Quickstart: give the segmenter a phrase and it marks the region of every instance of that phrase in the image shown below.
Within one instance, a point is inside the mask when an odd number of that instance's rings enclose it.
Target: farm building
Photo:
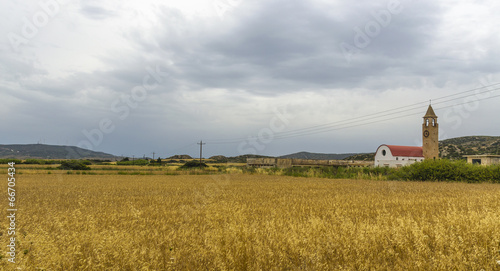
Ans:
[[[423,148],[421,147],[406,146],[386,145],[385,144],[378,147],[375,156],[375,166],[396,167],[400,167],[411,164],[415,162],[424,160],[423,152]]]
[[[375,166],[395,167],[399,167],[411,164],[418,161],[422,161],[425,159],[435,159],[439,158],[438,139],[438,131],[439,127],[437,121],[437,117],[431,105],[429,105],[428,109],[423,118],[422,131],[423,147],[406,146],[386,145],[384,144],[379,146],[375,155]]]
[[[500,164],[500,155],[464,155],[466,156],[463,156],[467,158],[467,162],[471,164],[485,165],[489,165]]]

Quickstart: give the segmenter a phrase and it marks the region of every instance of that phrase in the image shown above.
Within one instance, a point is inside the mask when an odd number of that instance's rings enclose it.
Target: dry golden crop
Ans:
[[[339,180],[244,174],[190,176],[70,175],[56,173],[50,174],[25,174],[17,176],[18,199],[17,226],[17,264],[8,263],[5,256],[0,262],[0,269],[43,270],[341,270],[492,270],[499,267],[500,252],[500,185],[488,184],[398,182],[353,180]],[[1,225],[1,244],[6,253],[7,236],[5,215]],[[5,196],[7,185],[3,185],[0,192]],[[7,208],[6,196],[0,203]]]

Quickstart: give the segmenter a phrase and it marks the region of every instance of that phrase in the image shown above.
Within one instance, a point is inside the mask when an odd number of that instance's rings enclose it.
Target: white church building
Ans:
[[[376,168],[377,166],[386,167],[400,167],[414,163],[418,161],[424,161],[423,151],[422,147],[405,146],[389,145],[384,145],[379,146],[376,152],[375,156],[375,160],[374,164]]]
[[[423,147],[413,146],[406,146],[388,145],[384,144],[379,146],[376,152],[374,160],[374,166],[376,167],[380,166],[385,167],[400,167],[425,160],[423,159],[439,159],[439,151],[438,130],[439,126],[437,122],[437,117],[431,105],[429,105],[428,109],[423,118],[422,131]]]

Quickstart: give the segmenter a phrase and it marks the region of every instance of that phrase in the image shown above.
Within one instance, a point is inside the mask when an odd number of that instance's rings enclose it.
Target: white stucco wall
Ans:
[[[409,157],[397,156],[393,156],[391,151],[389,147],[384,145],[383,145],[378,148],[378,149],[375,155],[375,160],[374,165],[375,167],[379,166],[394,167],[401,167],[407,165],[412,164],[418,161],[423,161],[424,157]]]

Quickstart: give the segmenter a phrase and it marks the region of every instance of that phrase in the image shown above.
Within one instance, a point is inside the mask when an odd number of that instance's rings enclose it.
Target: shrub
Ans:
[[[201,163],[201,166],[199,161],[193,160],[194,161],[189,161],[185,163],[185,164],[178,168],[181,169],[188,169],[200,167],[205,168],[203,167],[208,167],[205,163]]]
[[[58,168],[58,169],[69,170],[90,170],[90,167],[84,163],[84,161],[71,160],[69,161],[63,161],[61,164]]]

